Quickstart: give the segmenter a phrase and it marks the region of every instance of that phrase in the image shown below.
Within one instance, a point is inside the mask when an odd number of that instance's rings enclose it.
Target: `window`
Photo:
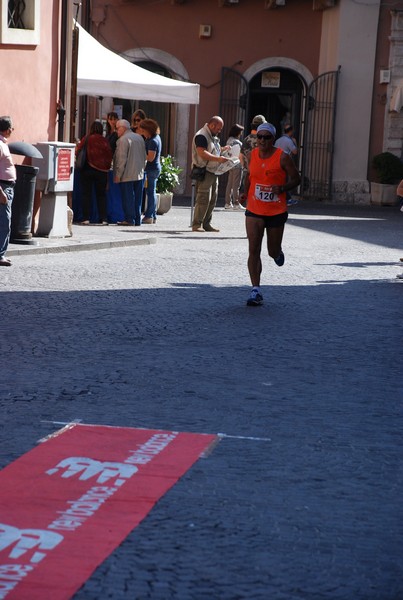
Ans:
[[[27,45],[37,45],[40,41],[40,0],[0,0],[1,10],[1,20],[0,43],[4,44]]]

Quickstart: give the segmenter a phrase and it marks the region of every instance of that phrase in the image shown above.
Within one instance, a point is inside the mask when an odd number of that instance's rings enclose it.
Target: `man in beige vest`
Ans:
[[[218,177],[216,173],[219,164],[229,160],[220,154],[222,150],[218,136],[223,127],[224,123],[221,117],[217,116],[213,116],[194,136],[192,147],[192,161],[194,166],[201,167],[206,167],[206,172],[203,181],[196,181],[196,195],[195,206],[192,225],[192,231],[199,232],[219,232],[211,224],[212,214],[216,204],[217,199]]]

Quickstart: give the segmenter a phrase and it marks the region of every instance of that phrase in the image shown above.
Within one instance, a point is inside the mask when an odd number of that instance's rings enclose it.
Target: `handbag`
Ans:
[[[200,167],[193,165],[191,171],[190,176],[192,180],[199,181],[203,181],[205,178],[206,171],[206,167]]]
[[[76,155],[75,163],[75,167],[78,171],[79,170],[83,169],[87,161],[87,139],[86,139],[83,145],[78,151]]]

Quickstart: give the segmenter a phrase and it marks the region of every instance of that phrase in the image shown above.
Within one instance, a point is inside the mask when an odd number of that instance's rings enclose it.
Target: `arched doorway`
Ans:
[[[302,141],[303,137],[304,115],[307,89],[313,78],[312,74],[304,65],[293,59],[282,57],[268,57],[258,61],[249,67],[243,74],[244,79],[248,82],[248,106],[246,127],[249,125],[254,115],[262,114],[275,125],[280,136],[282,120],[288,118],[287,112],[290,112],[290,121],[294,127],[298,141]]]
[[[284,125],[288,123],[293,125],[295,132],[295,137],[300,140],[300,132],[302,124],[304,89],[303,83],[298,75],[289,69],[273,67],[257,73],[249,82],[249,96],[248,125],[252,120],[254,115],[261,114],[276,127],[277,135],[283,134]]]
[[[240,123],[245,126],[245,133],[249,132],[252,119],[256,114],[261,114],[276,127],[277,135],[281,135],[285,124],[290,123],[294,129],[299,148],[297,166],[302,175],[302,184],[300,190],[304,197],[325,200],[331,199],[332,193],[334,138],[338,78],[340,70],[323,73],[314,79],[308,70],[295,60],[278,57],[258,61],[242,74],[232,69],[223,69],[220,110],[225,123],[228,117],[230,122],[236,115]],[[220,180],[220,194],[222,196],[226,181],[224,175]]]
[[[264,115],[267,120],[275,125],[278,136],[282,134],[284,125],[288,123],[293,125],[300,151],[296,160],[300,171],[302,163],[305,105],[308,85],[313,79],[311,73],[302,65],[295,60],[279,57],[273,57],[260,60],[250,67],[242,74],[232,69],[223,69],[220,108],[220,113],[226,123],[222,138],[224,142],[227,131],[235,117],[245,128],[245,136],[250,132],[250,125],[254,116],[258,114]],[[224,192],[227,178],[223,175],[220,179],[220,197]]]

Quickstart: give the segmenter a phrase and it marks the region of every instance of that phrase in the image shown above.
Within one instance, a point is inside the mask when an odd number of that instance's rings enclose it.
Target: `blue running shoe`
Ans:
[[[283,251],[281,251],[278,257],[274,259],[274,261],[279,267],[283,266],[285,261],[285,257]]]
[[[263,297],[257,289],[253,288],[249,297],[247,301],[247,306],[259,306],[263,304]]]

